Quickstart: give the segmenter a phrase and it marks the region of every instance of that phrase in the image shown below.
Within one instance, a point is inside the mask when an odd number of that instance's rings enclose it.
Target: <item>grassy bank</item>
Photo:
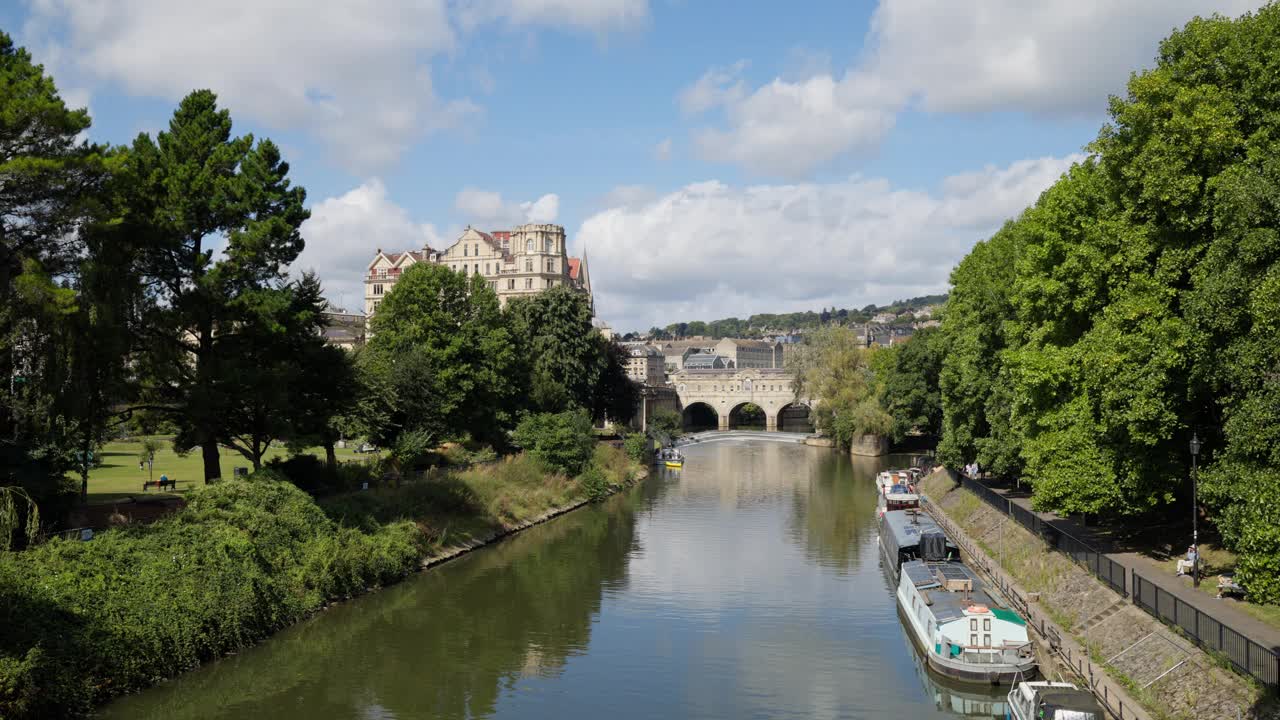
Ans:
[[[229,481],[190,493],[187,508],[157,523],[102,532],[90,543],[57,539],[23,552],[0,555],[0,706],[0,717],[11,719],[81,716],[112,696],[141,688],[258,641],[336,601],[400,579],[455,542],[510,527],[593,495],[591,471],[576,479],[550,473],[530,458],[523,457],[468,471],[437,475],[396,487],[316,500],[266,471],[247,480]],[[616,449],[599,447],[594,465],[609,484],[624,485],[638,469]]]

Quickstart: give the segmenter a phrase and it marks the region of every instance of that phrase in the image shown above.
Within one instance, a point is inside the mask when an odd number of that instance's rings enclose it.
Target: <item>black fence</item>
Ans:
[[[1017,504],[983,484],[962,476],[962,486],[1043,539],[1051,547],[1064,553],[1124,597],[1132,597],[1134,604],[1166,623],[1182,630],[1186,635],[1205,648],[1222,654],[1239,670],[1272,687],[1280,686],[1280,654],[1251,640],[1200,609],[1182,600],[1102,553],[1092,546],[1043,520],[1035,513]],[[1126,575],[1131,575],[1131,584],[1126,588]]]
[[[966,477],[962,477],[962,485],[994,507],[1015,520],[1029,531],[1041,538],[1050,546],[1066,554],[1125,598],[1129,595],[1126,585],[1126,568],[1085,542],[1041,519],[1038,515],[1022,505],[1017,504],[983,484]]]
[[[1280,657],[1272,650],[1258,644],[1196,607],[1168,592],[1145,578],[1135,571],[1132,575],[1134,589],[1133,598],[1135,604],[1166,623],[1178,628],[1186,635],[1205,648],[1220,653],[1241,672],[1248,674],[1271,686],[1280,685]]]

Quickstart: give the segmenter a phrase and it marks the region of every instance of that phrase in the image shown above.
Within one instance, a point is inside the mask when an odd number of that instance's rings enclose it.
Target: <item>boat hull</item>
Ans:
[[[677,469],[682,468],[683,464],[682,462],[670,461],[665,461],[665,467],[669,468],[673,468]]]

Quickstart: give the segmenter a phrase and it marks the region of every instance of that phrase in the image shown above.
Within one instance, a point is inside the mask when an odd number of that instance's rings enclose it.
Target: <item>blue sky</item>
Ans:
[[[318,269],[335,302],[360,307],[362,267],[375,250],[447,245],[466,223],[493,230],[532,220],[563,224],[575,253],[588,249],[599,315],[623,331],[684,320],[886,302],[903,296],[945,290],[947,274],[968,248],[1027,205],[1071,163],[1105,120],[1106,95],[1121,92],[1129,72],[1150,64],[1160,38],[1198,13],[1239,14],[1260,4],[1244,0],[1041,0],[895,0],[791,3],[707,0],[410,0],[303,2],[296,0],[31,0],[0,5],[0,24],[51,71],[68,101],[91,108],[94,139],[117,143],[163,128],[177,101],[190,89],[210,86],[230,109],[239,129],[279,142],[313,208],[300,265]]]

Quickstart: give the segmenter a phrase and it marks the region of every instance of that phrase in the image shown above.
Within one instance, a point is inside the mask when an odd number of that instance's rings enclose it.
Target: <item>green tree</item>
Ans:
[[[146,238],[146,249],[140,254],[141,272],[152,292],[142,322],[143,368],[149,381],[148,405],[166,410],[179,428],[175,442],[179,448],[202,448],[205,480],[221,477],[218,449],[231,413],[240,411],[250,390],[235,373],[244,367],[237,361],[249,338],[260,338],[272,331],[272,310],[288,302],[282,295],[286,269],[304,246],[298,228],[310,213],[303,207],[305,192],[288,181],[289,166],[269,139],[255,143],[252,136],[233,137],[230,113],[218,108],[214,93],[200,89],[182,100],[167,129],[154,139],[143,133],[134,141],[127,168],[135,184],[127,223]],[[215,259],[216,238],[226,238],[220,259]]]
[[[840,447],[848,449],[856,437],[868,434],[887,434],[892,428],[892,419],[882,408],[876,395],[876,378],[872,366],[873,350],[863,347],[855,333],[847,327],[831,325],[823,327],[807,335],[805,344],[788,355],[787,366],[795,375],[794,389],[797,397],[811,397],[816,400],[810,417],[816,429],[833,438]]]
[[[680,412],[668,409],[657,409],[651,413],[647,419],[649,433],[654,437],[664,443],[683,434],[683,422]]]
[[[1004,324],[1013,314],[1010,290],[1014,281],[1014,268],[1021,249],[1011,222],[988,240],[978,243],[952,272],[950,293],[944,311],[944,331],[948,350],[940,373],[939,384],[943,405],[943,436],[938,447],[938,458],[954,469],[977,459],[983,466],[999,474],[1016,475],[1021,471],[1020,441],[1013,424],[1012,401],[1007,370],[1000,361],[1001,353],[1007,346]]]
[[[571,476],[576,476],[586,468],[593,456],[596,442],[590,417],[584,410],[572,410],[558,413],[537,413],[528,416],[520,422],[513,434],[513,438],[520,447],[551,468]]]
[[[466,434],[499,445],[513,420],[519,370],[515,339],[499,309],[497,296],[480,276],[466,276],[439,265],[421,264],[409,268],[385,297],[371,323],[372,336],[364,350],[360,361],[365,385],[377,400],[372,414],[381,418],[370,423],[376,443],[387,445],[402,430],[422,430],[430,433],[437,441]]]
[[[80,302],[80,293],[66,281],[73,280],[87,251],[84,235],[77,230],[97,213],[102,184],[111,165],[100,148],[78,138],[91,124],[85,109],[67,109],[51,77],[5,34],[0,32],[0,189],[0,342],[0,376],[6,380],[0,390],[0,485],[22,485],[28,498],[42,504],[64,492],[64,473],[72,467],[72,452],[80,442],[88,405],[69,391],[72,384],[82,387],[93,367],[86,363],[86,342],[75,331],[85,323],[89,305]]]
[[[880,394],[882,405],[893,419],[892,435],[895,441],[900,441],[909,433],[918,431],[933,437],[940,437],[942,426],[942,402],[939,384],[942,364],[946,354],[946,346],[941,332],[936,328],[924,328],[914,334],[905,344],[884,353],[889,366],[884,374]]]
[[[520,346],[520,354],[527,366],[525,371],[529,379],[528,408],[535,412],[559,412],[578,407],[593,410],[608,359],[607,352],[608,344],[593,327],[591,307],[586,296],[566,286],[556,286],[533,295],[514,299],[508,303],[505,311],[512,331]]]

